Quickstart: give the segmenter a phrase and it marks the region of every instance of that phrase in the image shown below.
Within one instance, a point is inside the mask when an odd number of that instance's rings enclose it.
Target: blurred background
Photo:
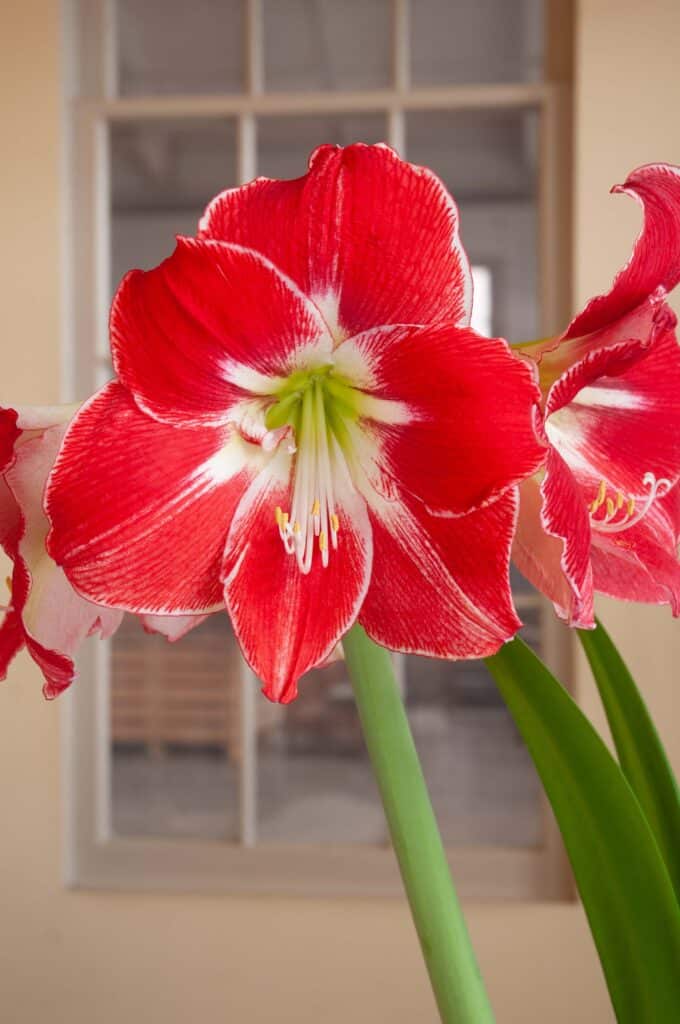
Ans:
[[[518,342],[560,330],[587,296],[603,289],[628,255],[640,220],[634,204],[606,194],[637,162],[680,159],[680,129],[667,115],[680,86],[671,40],[680,28],[680,13],[672,0],[651,0],[644,15],[631,0],[228,0],[26,0],[5,12],[0,65],[4,137],[2,213],[9,241],[0,262],[6,330],[1,398],[32,403],[84,397],[109,377],[107,307],[123,273],[132,266],[151,267],[171,251],[175,233],[191,234],[210,196],[260,174],[289,178],[304,173],[309,152],[321,142],[387,141],[408,159],[434,168],[459,202],[462,239],[474,266],[476,327]],[[85,652],[77,685],[56,706],[43,704],[33,667],[20,661],[0,693],[0,801],[7,828],[0,864],[9,942],[0,944],[0,972],[8,1021],[34,1024],[47,1010],[56,1021],[268,1021],[272,1016],[303,1022],[436,1020],[436,1014],[400,890],[343,663],[308,674],[297,702],[285,709],[266,703],[241,658],[225,617],[217,614],[175,646],[145,633],[129,618],[111,643]],[[532,765],[482,665],[397,656],[395,664],[427,778],[499,1022],[612,1021],[599,969],[558,838]],[[668,615],[603,603],[604,617],[634,665],[639,663],[669,750],[680,752],[671,670],[680,642]],[[527,639],[565,677],[588,712],[598,715],[585,668],[537,595],[516,575],[513,584]]]

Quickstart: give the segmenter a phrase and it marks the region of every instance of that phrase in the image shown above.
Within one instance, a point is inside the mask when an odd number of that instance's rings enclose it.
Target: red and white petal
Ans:
[[[543,526],[547,533],[562,542],[563,548],[560,563],[573,595],[569,615],[570,624],[587,628],[594,625],[592,568],[590,559],[591,539],[591,530],[587,507],[581,490],[569,467],[555,448],[551,448],[546,459],[545,475],[541,485]]]
[[[46,552],[46,539],[50,525],[41,506],[45,484],[63,439],[65,427],[60,426],[45,430],[41,435],[28,440],[19,447],[15,463],[5,476],[20,511],[22,527],[16,550],[12,586],[12,603],[21,620],[27,647],[46,675],[46,695],[53,696],[71,682],[75,676],[73,657],[83,640],[97,627],[105,635],[111,635],[121,622],[123,612],[98,607],[75,592],[60,569]]]
[[[163,635],[169,642],[173,643],[181,639],[189,632],[207,619],[207,615],[184,616],[178,615],[167,616],[153,615],[141,615],[141,623],[146,633]]]
[[[18,415],[15,409],[11,408],[4,408],[0,407],[0,472],[3,472],[13,461],[16,442],[20,436],[21,432],[17,424]]]
[[[611,191],[626,193],[638,201],[643,208],[644,218],[643,228],[636,241],[631,258],[615,279],[610,291],[591,300],[570,325],[565,336],[571,338],[588,335],[603,328],[619,319],[639,305],[659,287],[668,293],[680,281],[680,168],[666,164],[650,164],[639,168],[631,173],[624,184],[615,186]]]
[[[335,351],[337,371],[355,377],[366,393],[359,406],[366,434],[376,442],[381,472],[436,512],[463,514],[487,502],[536,470],[546,452],[535,436],[534,415],[539,393],[530,367],[512,354],[504,340],[483,338],[470,329],[441,325],[424,327],[400,326],[381,327],[348,340]]]
[[[676,485],[668,494],[654,502],[644,517],[636,524],[620,533],[604,534],[593,528],[592,564],[595,589],[610,596],[626,600],[658,604],[670,604],[674,615],[680,615],[680,563],[678,559],[678,541],[680,537],[680,486]]]
[[[297,697],[297,681],[304,673],[328,659],[339,640],[356,619],[367,589],[372,565],[372,538],[364,500],[349,488],[337,488],[335,508],[341,523],[337,548],[332,550],[326,568],[317,552],[307,575],[300,571],[294,554],[286,554],[275,518],[275,507],[290,507],[290,486],[286,464],[277,456],[277,464],[255,480],[243,498],[232,523],[224,559],[225,600],[239,644],[247,661],[264,684],[263,691],[271,700],[287,703]]]
[[[513,607],[509,579],[509,556],[516,519],[517,497],[514,488],[487,507],[451,520],[430,515],[421,504],[405,495],[391,503],[376,497],[368,507],[374,540],[374,561],[371,582],[359,619],[371,638],[393,650],[445,658],[483,657],[492,654],[522,626]]]
[[[546,532],[541,515],[543,501],[538,478],[532,477],[521,484],[519,489],[520,499],[519,516],[512,549],[512,560],[526,579],[552,602],[559,617],[571,622],[575,616],[574,593],[565,574],[562,562],[564,544],[562,540]],[[583,625],[591,625],[590,620]]]
[[[569,370],[551,389],[546,407],[546,434],[570,467],[584,490],[584,502],[595,499],[601,479],[614,491],[622,490],[625,496],[644,494],[643,480],[647,473],[674,483],[680,475],[680,347],[672,332],[658,333],[648,347],[638,341],[622,342],[608,349],[593,352]]]
[[[23,524],[21,514],[15,498],[6,481],[5,476],[0,475],[0,544],[7,555],[11,558],[15,557],[17,547],[23,528]]]
[[[459,238],[457,207],[441,182],[430,170],[403,162],[390,147],[358,144],[345,147],[322,146],[311,155],[308,175],[293,181],[282,181],[260,178],[246,186],[224,192],[211,203],[199,225],[200,236],[239,244],[261,251],[313,298],[324,314],[336,340],[385,323],[434,323],[446,320],[468,325],[472,302],[471,271]]]
[[[132,271],[124,278],[113,301],[110,329],[114,365],[120,380],[134,396],[138,405],[157,419],[177,425],[226,423],[233,415],[233,406],[250,395],[270,392],[277,379],[294,371],[302,358],[309,362],[310,350],[318,350],[318,361],[326,361],[332,345],[318,310],[293,283],[257,252],[217,242],[179,238],[174,254],[150,272]]]
[[[5,613],[0,626],[0,680],[5,681],[11,663],[24,646],[24,633],[20,617],[14,609],[10,608]]]
[[[123,386],[113,381],[85,405],[70,426],[47,488],[46,508],[53,525],[48,540],[49,553],[63,569],[76,590],[98,604],[149,614],[202,614],[223,605],[220,573],[224,546],[235,507],[264,455],[259,447],[246,443],[228,427],[178,428],[158,422],[140,411]]]

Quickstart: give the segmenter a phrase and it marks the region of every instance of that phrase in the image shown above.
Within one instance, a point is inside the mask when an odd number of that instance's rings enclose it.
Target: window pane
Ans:
[[[407,157],[413,162],[431,167],[442,179],[457,201],[460,211],[461,237],[472,263],[488,268],[492,280],[493,302],[491,324],[493,332],[502,335],[512,342],[536,338],[540,332],[537,286],[537,140],[538,114],[532,110],[495,110],[491,111],[447,111],[415,112],[407,115]]]
[[[540,79],[543,65],[543,0],[411,0],[411,72],[414,86],[506,82],[518,82]]]
[[[390,83],[391,71],[391,0],[345,0],[341,3],[324,0],[264,0],[264,40],[266,89],[274,91],[312,90],[351,90],[387,87]]]
[[[119,92],[124,95],[240,92],[243,86],[244,74],[243,54],[244,28],[242,0],[154,0],[116,0]]]
[[[296,177],[306,172],[309,155],[318,146],[324,143],[345,145],[359,141],[370,143],[385,141],[387,132],[385,117],[378,114],[355,114],[351,115],[328,115],[297,117],[267,117],[260,120],[258,128],[258,173],[272,177],[287,178]]]
[[[235,126],[233,122],[222,119],[165,120],[114,123],[111,127],[112,229],[112,276],[114,288],[125,272],[134,266],[148,270],[173,251],[175,234],[194,235],[201,215],[208,201],[220,191],[236,184]]]
[[[316,843],[331,842],[377,844],[386,841],[384,816],[364,744],[351,686],[347,678],[344,661],[309,673],[301,682],[299,698],[286,707],[272,729],[261,731],[258,747],[258,772],[259,798],[258,837],[261,842]]]
[[[240,662],[226,616],[217,614],[173,646],[162,637],[145,635],[135,617],[129,616],[111,642],[111,676],[113,824],[117,832],[128,835],[187,835],[234,839],[238,814],[237,785],[240,750],[239,734]],[[131,267],[151,268],[172,252],[175,233],[195,234],[198,219],[212,195],[235,183],[235,135],[233,123],[222,119],[185,121],[165,120],[112,124],[110,139],[112,196],[111,200],[112,288]]]
[[[419,752],[444,841],[450,845],[486,845],[531,846],[538,844],[541,838],[540,785],[529,755],[482,662],[473,661],[454,663],[410,656],[406,660],[406,702],[416,745]]]
[[[414,112],[407,115],[407,156],[410,161],[428,166],[438,173],[459,203],[462,239],[472,263],[486,273],[477,275],[478,318],[485,312],[485,295],[491,286],[491,318],[483,326],[514,341],[538,336],[536,157],[537,114],[527,111]],[[413,730],[445,841],[451,844],[490,844],[532,846],[541,840],[540,787],[529,756],[482,662],[449,663],[409,656],[406,660],[406,699]],[[534,590],[513,570],[512,579],[528,643],[538,644],[540,610]]]
[[[198,836],[208,838],[236,839],[238,819],[238,781],[241,752],[240,729],[240,657],[225,614],[215,614],[174,645],[163,637],[145,634],[136,618],[129,615],[111,642],[112,821],[114,832],[123,835]]]

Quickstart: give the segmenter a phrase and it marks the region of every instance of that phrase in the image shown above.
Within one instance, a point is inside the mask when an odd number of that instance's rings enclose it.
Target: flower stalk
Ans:
[[[343,645],[366,743],[380,791],[391,836],[428,972],[443,1024],[493,1024],[493,1015],[470,941],[467,928],[452,880],[438,827],[402,700],[396,685],[389,653],[370,639],[359,625],[355,625],[344,638]]]

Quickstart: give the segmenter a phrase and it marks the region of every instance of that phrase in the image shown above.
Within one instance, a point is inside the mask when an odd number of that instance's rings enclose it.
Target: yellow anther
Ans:
[[[593,502],[591,506],[591,511],[595,512],[600,506],[604,503],[606,495],[606,482],[603,480],[601,480],[598,491],[597,497]]]
[[[624,495],[622,491],[618,491],[616,498],[616,507],[619,511],[623,506],[624,502]]]
[[[606,508],[607,516],[610,517],[614,516],[615,508],[614,501],[609,496],[606,500]]]
[[[12,594],[12,578],[8,575],[5,580],[6,585],[8,590],[9,590],[10,594]]]
[[[325,531],[321,531],[319,535],[318,542],[320,551],[324,552],[327,548],[327,539]]]
[[[280,528],[284,531],[287,529],[289,520],[289,513],[282,513],[280,519]]]
[[[315,499],[312,508],[312,515],[317,517],[320,513],[320,503],[318,499]]]
[[[337,514],[333,513],[330,518],[331,530],[335,533],[337,533],[339,529],[339,520]]]
[[[294,524],[293,529],[294,534],[299,535],[301,531],[301,526],[298,520],[296,520]]]
[[[589,508],[590,513],[593,514],[597,511],[598,507],[599,507],[596,499],[590,503]]]
[[[627,509],[627,513],[629,517],[633,516],[635,512],[635,501],[632,496],[628,498]]]
[[[280,506],[276,506],[275,511],[275,519],[278,526],[281,526],[282,514],[283,516],[282,510]]]

